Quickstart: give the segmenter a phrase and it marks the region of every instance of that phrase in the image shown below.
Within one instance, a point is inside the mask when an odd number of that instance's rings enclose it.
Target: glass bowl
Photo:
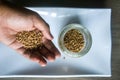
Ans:
[[[91,35],[87,28],[86,28],[79,24],[73,23],[74,24],[69,24],[64,27],[61,31],[59,35],[58,40],[59,47],[63,53],[69,56],[74,57],[80,57],[86,54],[86,52],[87,54],[90,49],[92,44],[92,40]],[[64,38],[66,33],[72,29],[75,29],[79,31],[82,35],[84,40],[84,45],[80,51],[78,52],[73,52],[67,49],[64,44]]]

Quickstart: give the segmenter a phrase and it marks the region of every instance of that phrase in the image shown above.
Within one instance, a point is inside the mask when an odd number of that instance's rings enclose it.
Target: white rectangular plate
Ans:
[[[66,25],[70,23],[79,23],[85,27],[90,31],[92,38],[92,46],[90,50],[85,56],[78,58],[72,58],[65,55],[61,52],[62,56],[54,62],[48,62],[47,66],[45,67],[40,67],[40,65],[27,59],[8,47],[2,44],[0,44],[0,77],[110,77],[111,75],[111,24],[110,26],[111,18],[111,9],[94,9],[74,8],[49,8],[31,7],[33,8],[28,8],[35,11],[39,13],[42,17],[50,26],[51,33],[53,34],[54,38],[54,40],[53,41],[57,48],[60,50],[58,47],[58,36],[60,32],[61,29]]]

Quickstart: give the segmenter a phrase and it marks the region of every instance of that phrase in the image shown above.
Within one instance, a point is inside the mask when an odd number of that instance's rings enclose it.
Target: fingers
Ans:
[[[55,55],[49,51],[46,47],[42,47],[42,49],[40,49],[40,51],[41,55],[42,55],[47,59],[52,62],[55,60]]]
[[[33,59],[31,60],[36,59],[39,64],[43,67],[46,66],[47,62],[41,54],[41,53],[34,51],[36,52],[32,52],[30,56],[31,59]]]
[[[22,44],[15,40],[15,41],[8,45],[10,47],[16,50],[17,49],[21,48],[23,45],[24,44]]]
[[[33,61],[38,62],[41,66],[45,67],[43,66],[46,66],[47,62],[46,60],[53,62],[55,59],[55,58],[60,57],[60,53],[59,52],[52,42],[50,41],[52,40],[46,40],[44,43],[44,45],[41,49],[39,48],[31,50],[27,50],[23,47],[21,47],[19,46],[17,50],[16,48],[16,51],[20,53],[26,57],[27,58],[28,58]],[[20,45],[16,42],[13,43],[17,43],[15,44]],[[13,48],[15,49],[15,47]],[[12,45],[13,47],[13,44]]]
[[[54,54],[56,58],[60,57],[61,55],[57,48],[56,48],[52,42],[53,41],[48,40],[44,40],[44,44],[47,49],[52,53]]]
[[[35,27],[41,31],[42,31],[43,34],[47,39],[52,40],[53,38],[52,34],[50,32],[49,26],[41,17],[37,15],[38,16],[33,16],[33,22]]]
[[[26,49],[22,47],[15,50],[17,51],[17,52],[23,55]],[[27,55],[26,57],[28,57]]]
[[[46,66],[47,63],[43,56],[38,52],[36,51],[31,51],[24,49],[26,48],[20,47],[22,48],[16,49],[17,52],[21,54],[25,57],[40,64],[42,67]]]

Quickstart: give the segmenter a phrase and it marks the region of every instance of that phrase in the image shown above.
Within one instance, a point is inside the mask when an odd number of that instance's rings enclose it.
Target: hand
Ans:
[[[39,63],[42,66],[46,66],[47,62],[46,60],[53,61],[58,57],[60,57],[60,53],[59,52],[52,42],[51,40],[53,39],[52,35],[51,35],[49,27],[47,23],[36,13],[30,10],[23,8],[16,8],[4,5],[0,5],[0,37],[1,35],[0,41],[5,44],[17,51],[17,52],[22,54],[28,58]],[[36,29],[41,31],[43,34],[43,43],[44,45],[42,49],[39,49],[34,52],[26,52],[26,50],[23,46],[23,45],[16,41],[16,37],[14,36],[18,33],[17,32],[23,31],[27,31],[36,30]]]

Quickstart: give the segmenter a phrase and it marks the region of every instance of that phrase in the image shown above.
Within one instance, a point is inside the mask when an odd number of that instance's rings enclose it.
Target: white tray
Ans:
[[[78,58],[72,58],[65,55],[61,52],[62,56],[54,62],[48,62],[48,65],[45,67],[40,67],[40,65],[36,63],[29,60],[17,53],[13,50],[2,44],[0,44],[0,77],[49,77],[47,78],[52,77],[110,77],[111,75],[111,24],[111,9],[94,9],[74,8],[45,8],[35,7],[33,8],[29,8],[39,13],[45,20],[50,26],[51,32],[53,34],[54,38],[53,42],[57,47],[58,49],[58,36],[60,31],[63,27],[64,26],[70,23],[79,23],[84,26],[90,31],[92,38],[92,46],[90,50],[85,56]]]

